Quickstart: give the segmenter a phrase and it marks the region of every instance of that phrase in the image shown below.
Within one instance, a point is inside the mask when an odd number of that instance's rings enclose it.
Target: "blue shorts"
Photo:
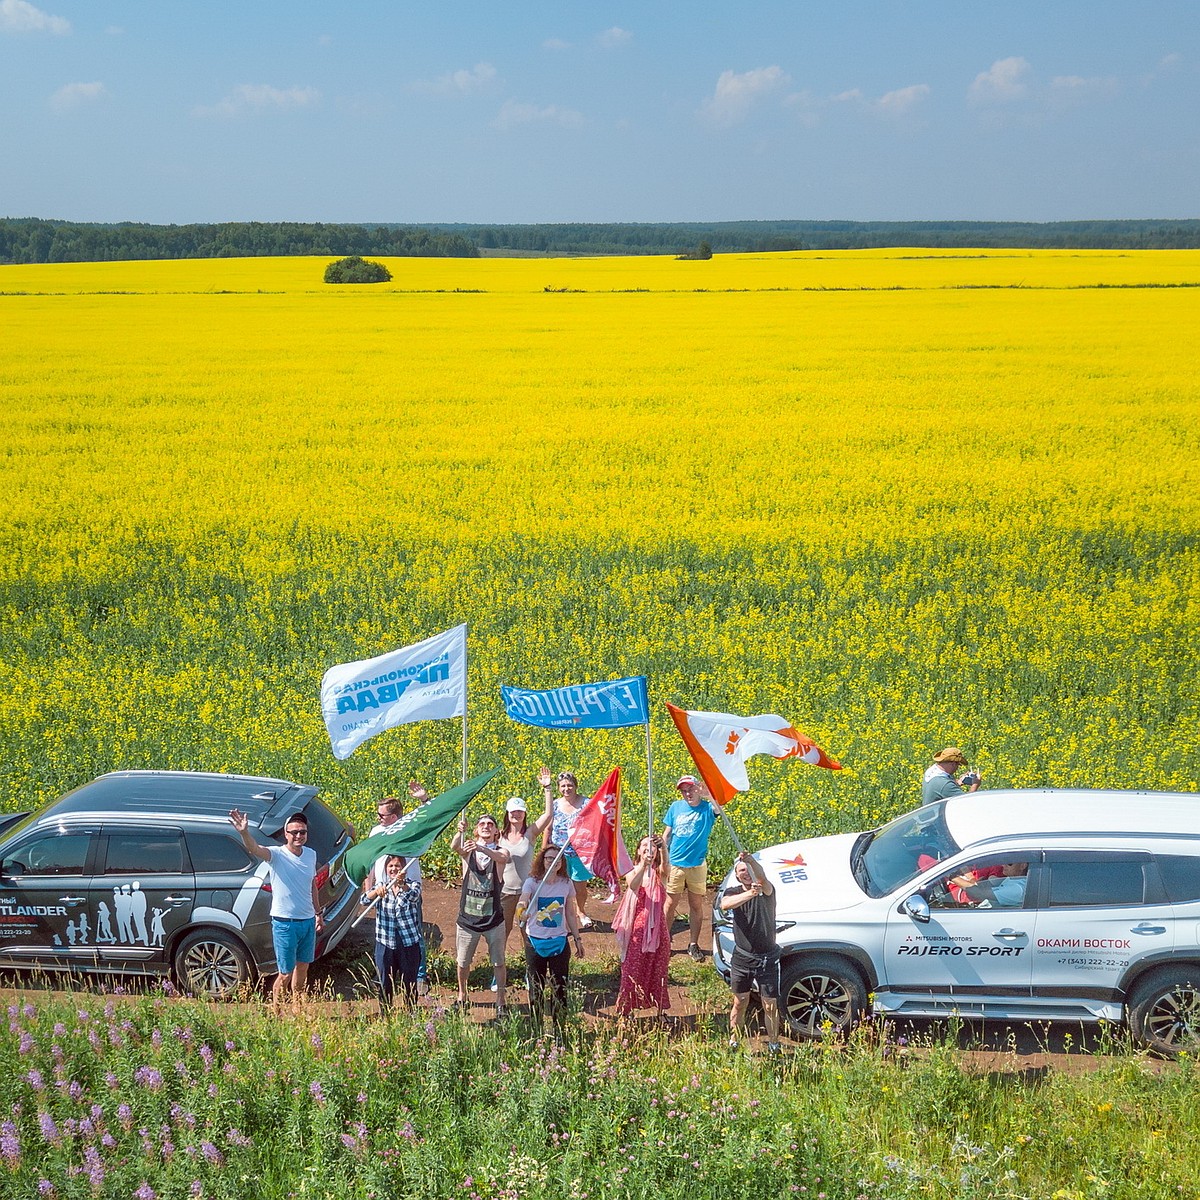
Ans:
[[[315,918],[303,919],[291,919],[272,917],[272,936],[277,965],[280,975],[290,975],[297,963],[310,964],[315,956],[316,933]]]
[[[583,863],[569,846],[564,853],[564,864],[568,877],[575,882],[582,882],[592,879],[592,873]]]

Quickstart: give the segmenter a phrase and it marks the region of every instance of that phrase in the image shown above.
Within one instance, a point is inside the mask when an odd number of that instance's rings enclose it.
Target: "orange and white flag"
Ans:
[[[744,716],[683,710],[667,703],[668,710],[714,800],[722,806],[739,793],[751,787],[744,762],[755,755],[768,754],[778,759],[798,758],[807,763],[839,771],[842,765],[828,756],[810,739],[792,727],[784,718],[773,715]]]

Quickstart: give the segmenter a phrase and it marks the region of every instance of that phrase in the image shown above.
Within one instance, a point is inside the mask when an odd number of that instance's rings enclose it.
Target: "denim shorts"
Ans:
[[[309,964],[314,960],[316,939],[315,918],[303,919],[291,919],[272,917],[272,936],[277,965],[280,975],[290,975],[297,963]]]

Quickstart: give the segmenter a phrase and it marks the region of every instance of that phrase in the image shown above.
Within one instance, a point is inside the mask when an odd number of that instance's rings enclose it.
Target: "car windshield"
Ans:
[[[944,820],[944,802],[926,806],[897,818],[878,830],[863,834],[856,843],[851,853],[851,868],[858,885],[871,897],[881,897],[900,887],[934,864],[958,852],[959,848],[949,833]]]

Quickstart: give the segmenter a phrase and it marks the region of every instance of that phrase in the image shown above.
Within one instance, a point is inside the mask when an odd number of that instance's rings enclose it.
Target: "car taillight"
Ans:
[[[330,873],[329,865],[327,864],[318,871],[315,878],[315,884],[318,890],[324,887],[328,884]]]

